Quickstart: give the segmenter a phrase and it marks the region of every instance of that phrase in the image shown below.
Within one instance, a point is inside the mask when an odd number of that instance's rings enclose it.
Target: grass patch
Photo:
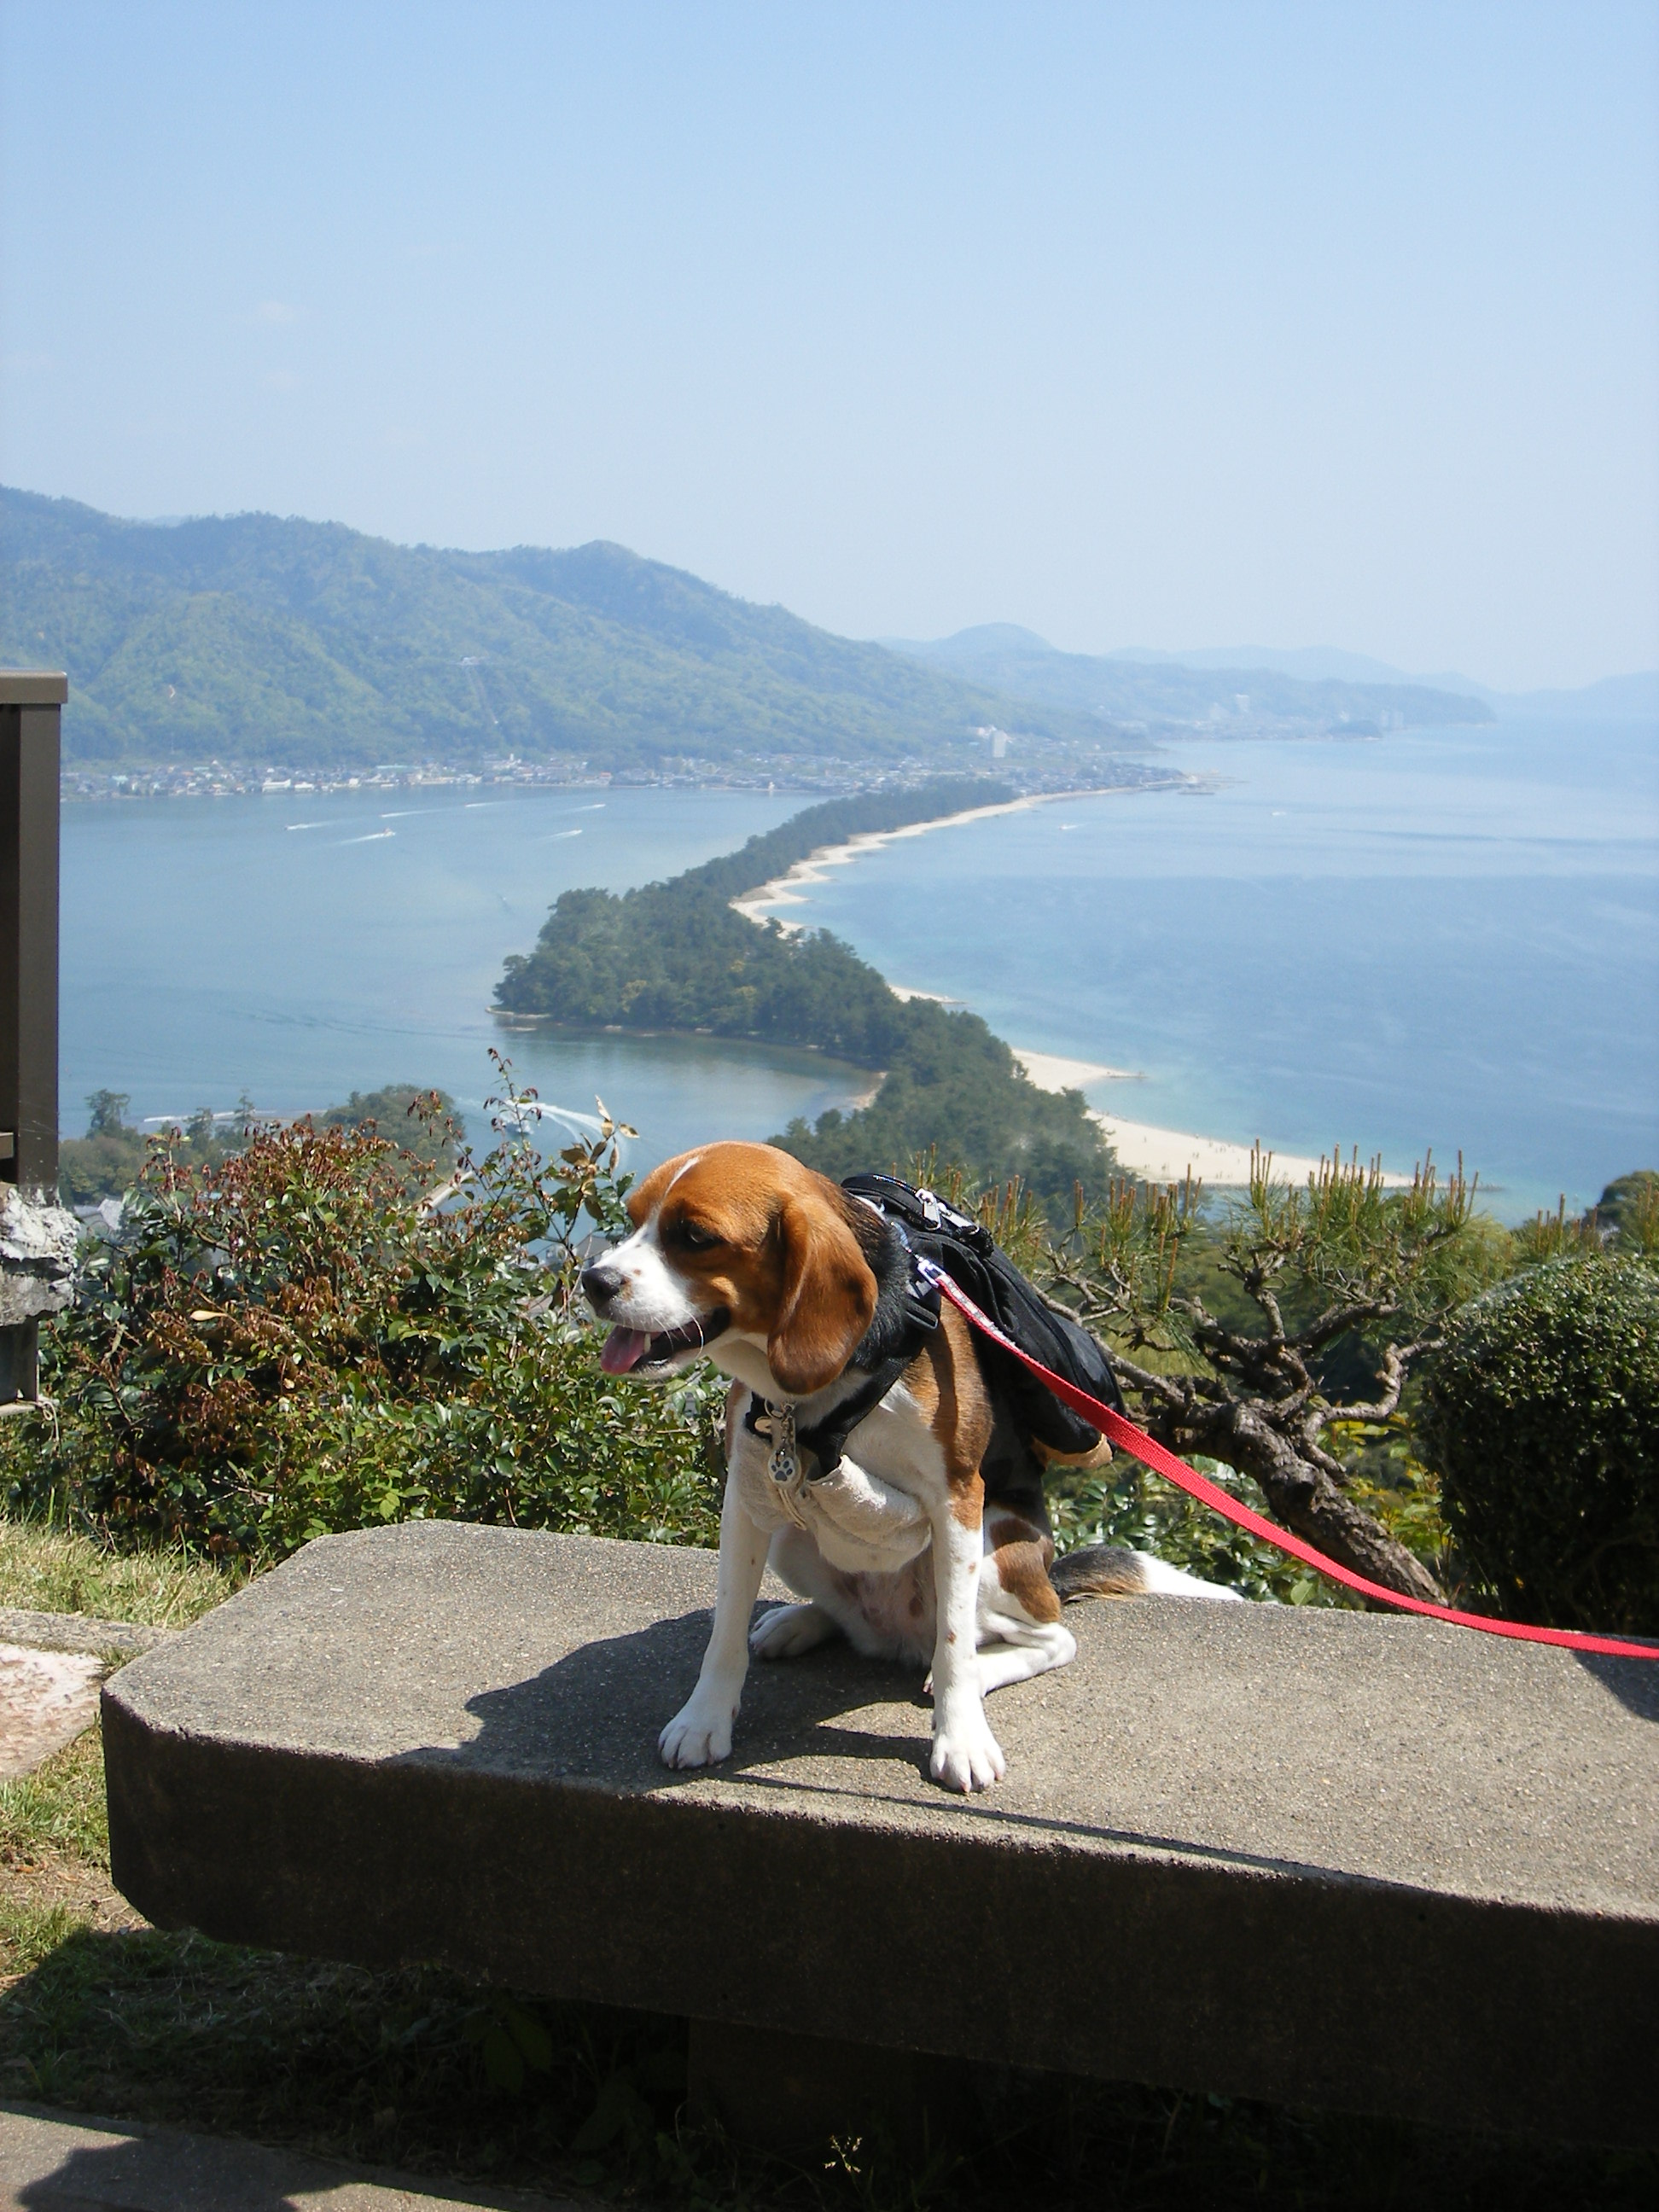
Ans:
[[[69,1942],[84,1933],[106,1932],[141,1923],[110,1884],[101,1740],[97,1724],[30,1775],[0,1784],[0,1982],[40,1968]]]
[[[64,1932],[45,1960],[0,1996],[0,2081],[8,2094],[403,2166],[416,2171],[556,2184],[582,2162],[560,2154],[595,2106],[600,2083],[615,2068],[601,2032],[574,2017],[550,2036],[532,2094],[509,2095],[491,2082],[482,2054],[502,2004],[436,1968],[384,1973],[289,1959],[149,1929],[102,1933],[83,1925]]]
[[[63,1854],[98,1872],[108,1872],[108,1843],[100,1734],[95,1721],[92,1727],[31,1774],[0,1784],[0,1868],[27,1863],[51,1851]]]
[[[65,1902],[40,1903],[25,1895],[11,1895],[8,1887],[0,1887],[0,1957],[9,1975],[22,1975],[42,1965],[72,1937],[86,1931],[88,1924],[84,1913]]]
[[[183,1627],[213,1608],[246,1579],[246,1570],[222,1567],[179,1548],[123,1553],[103,1547],[88,1536],[35,1521],[0,1518],[0,1606],[33,1611],[81,1613],[149,1626]]]

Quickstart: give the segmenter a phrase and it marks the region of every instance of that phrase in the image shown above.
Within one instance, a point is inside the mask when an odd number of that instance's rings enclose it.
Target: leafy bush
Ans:
[[[504,1141],[441,1186],[434,1158],[400,1149],[371,1127],[254,1129],[243,1150],[210,1166],[188,1164],[166,1143],[154,1148],[127,1209],[122,1237],[88,1258],[76,1305],[43,1331],[43,1386],[52,1411],[5,1425],[0,1459],[14,1510],[52,1514],[121,1543],[183,1540],[230,1557],[279,1554],[323,1532],[428,1515],[638,1537],[714,1541],[718,1516],[714,1380],[691,1377],[670,1394],[604,1376],[575,1280],[581,1232],[623,1222],[612,1125],[544,1164],[526,1136],[533,1093],[508,1097],[493,1125]],[[428,1102],[429,1138],[440,1136],[435,1093]]]
[[[125,1121],[130,1095],[100,1089],[88,1096],[88,1125],[85,1137],[64,1140],[59,1150],[59,1190],[64,1203],[73,1207],[124,1194],[136,1184],[155,1139]],[[239,1115],[226,1117],[223,1126],[210,1108],[203,1108],[166,1136],[177,1163],[201,1167],[216,1165],[244,1142],[247,1126],[257,1118],[250,1100],[242,1098]]]
[[[145,1141],[142,1131],[125,1121],[130,1095],[100,1089],[88,1097],[88,1124],[85,1137],[65,1140],[59,1148],[59,1190],[65,1203],[73,1206],[120,1194],[134,1182],[145,1158]]]
[[[1471,1304],[1427,1382],[1419,1426],[1426,1451],[1441,1473],[1443,1509],[1471,1578],[1504,1616],[1547,1626],[1640,1632],[1659,1631],[1659,1273],[1633,1259],[1567,1258],[1534,1267]]]
[[[454,1100],[447,1092],[405,1082],[388,1085],[369,1092],[351,1091],[344,1103],[332,1105],[316,1119],[320,1128],[357,1128],[368,1125],[381,1134],[395,1129],[400,1146],[426,1165],[448,1175],[457,1164],[457,1146],[463,1132]]]
[[[273,1117],[262,1116],[245,1094],[234,1115],[218,1115],[204,1106],[183,1124],[151,1137],[125,1121],[130,1095],[100,1089],[88,1096],[88,1127],[85,1138],[63,1141],[59,1157],[60,1195],[72,1207],[108,1197],[122,1197],[137,1183],[152,1146],[166,1146],[174,1166],[216,1169],[243,1146],[251,1132]],[[345,1103],[332,1105],[319,1118],[321,1127],[352,1127],[366,1123],[398,1128],[404,1147],[422,1161],[447,1170],[454,1166],[457,1131],[454,1103],[447,1093],[406,1083],[389,1085],[368,1094],[352,1091]]]

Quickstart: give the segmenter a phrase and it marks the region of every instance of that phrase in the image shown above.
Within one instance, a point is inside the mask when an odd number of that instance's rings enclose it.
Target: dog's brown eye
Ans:
[[[719,1241],[713,1234],[695,1222],[686,1220],[679,1224],[678,1234],[680,1241],[693,1249],[703,1249],[713,1246]]]

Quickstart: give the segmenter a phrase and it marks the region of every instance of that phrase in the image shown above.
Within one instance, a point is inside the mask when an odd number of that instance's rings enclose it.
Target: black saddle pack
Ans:
[[[1055,1312],[1000,1249],[984,1227],[929,1192],[885,1175],[859,1173],[842,1179],[845,1191],[876,1206],[902,1234],[910,1249],[943,1269],[1018,1346],[1054,1372],[1121,1413],[1125,1410],[1119,1386],[1101,1346],[1081,1325]],[[977,1340],[980,1358],[991,1388],[1008,1403],[1022,1431],[1058,1454],[1079,1455],[1092,1451],[1101,1435],[1000,1346],[981,1336]]]

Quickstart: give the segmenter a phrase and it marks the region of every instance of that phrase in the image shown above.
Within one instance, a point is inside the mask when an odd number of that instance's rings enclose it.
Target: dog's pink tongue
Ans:
[[[601,1351],[600,1364],[604,1371],[620,1375],[629,1371],[643,1356],[649,1341],[647,1333],[617,1326],[611,1330]]]

